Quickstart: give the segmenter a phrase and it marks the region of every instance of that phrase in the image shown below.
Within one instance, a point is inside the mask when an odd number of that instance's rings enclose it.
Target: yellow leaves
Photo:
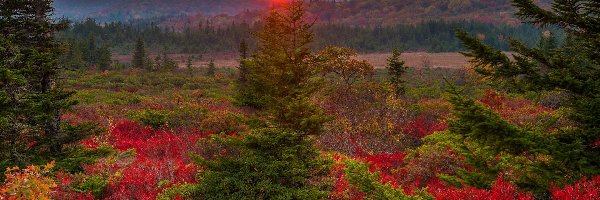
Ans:
[[[0,199],[14,200],[19,199],[38,199],[43,200],[50,199],[50,194],[53,188],[57,186],[53,179],[47,176],[50,171],[54,166],[56,162],[52,161],[42,167],[34,166],[33,165],[21,170],[19,167],[8,168],[6,172],[5,171],[6,180],[5,184],[0,189]]]
[[[353,85],[357,81],[373,76],[375,73],[374,67],[365,60],[359,60],[355,59],[358,53],[354,50],[349,48],[339,47],[330,46],[325,48],[319,55],[319,59],[323,61],[325,73],[332,73],[340,77],[340,79],[349,86]]]
[[[485,66],[480,66],[473,62],[472,62],[464,66],[465,73],[469,82],[473,84],[484,84],[489,83],[490,79],[479,74],[477,71],[478,70],[489,72],[493,71],[493,66],[489,64],[483,65]]]

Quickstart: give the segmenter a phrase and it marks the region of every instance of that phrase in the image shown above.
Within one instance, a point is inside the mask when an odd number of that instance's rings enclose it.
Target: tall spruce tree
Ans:
[[[392,85],[394,87],[394,91],[397,96],[402,95],[404,94],[406,89],[405,86],[405,82],[403,78],[403,76],[409,68],[405,66],[404,67],[405,63],[400,57],[401,55],[401,51],[395,48],[392,52],[391,58],[390,56],[387,60],[388,67],[387,65],[388,77],[389,81]]]
[[[68,49],[66,54],[61,58],[61,63],[65,63],[65,67],[72,69],[82,69],[87,66],[87,64],[84,58],[84,54],[80,44],[71,41]]]
[[[238,68],[238,76],[236,85],[237,93],[235,97],[238,104],[245,106],[252,105],[254,101],[251,99],[255,96],[250,89],[248,82],[249,70],[248,64],[249,60],[248,53],[248,47],[245,39],[242,39],[239,46],[240,61]]]
[[[239,49],[240,59],[240,63],[238,69],[239,70],[238,85],[242,86],[243,88],[247,84],[248,74],[248,67],[246,61],[247,63],[248,55],[248,46],[244,38],[240,43]]]
[[[176,62],[170,58],[166,52],[166,50],[165,49],[162,58],[162,63],[157,63],[157,65],[160,65],[160,70],[167,71],[173,71],[177,69],[177,67],[178,67]]]
[[[85,60],[92,66],[96,66],[98,61],[98,58],[97,53],[98,49],[96,43],[96,38],[94,34],[92,33],[91,32],[88,36],[85,46],[86,49],[85,50],[86,54],[83,56],[85,56]]]
[[[96,50],[97,65],[98,69],[105,70],[111,69],[110,68],[112,64],[112,54],[110,50],[107,46],[102,46],[102,47]]]
[[[216,66],[214,62],[214,59],[211,59],[208,64],[206,74],[206,76],[214,77],[216,73]]]
[[[302,2],[294,1],[287,5],[284,11],[271,11],[262,30],[258,35],[261,41],[259,52],[249,60],[249,89],[258,95],[264,95],[267,99],[263,102],[270,114],[276,118],[273,122],[279,128],[260,129],[244,134],[239,137],[216,136],[204,141],[207,147],[216,148],[201,154],[198,163],[205,168],[199,173],[198,184],[185,186],[176,190],[187,189],[189,198],[204,199],[325,199],[329,192],[324,180],[329,172],[330,161],[322,157],[307,135],[317,134],[322,122],[317,117],[313,117],[315,107],[305,97],[309,95],[314,86],[311,80],[315,74],[308,60],[311,54],[306,46],[312,39],[310,25],[303,21],[304,10]],[[284,120],[299,120],[297,125]],[[224,154],[210,152],[230,152]],[[280,116],[283,112],[287,116]]]
[[[188,56],[186,63],[186,69],[187,69],[190,76],[193,76],[194,74],[194,69],[193,62],[194,56]]]
[[[321,76],[322,68],[315,62],[315,58],[308,45],[315,39],[312,31],[313,23],[308,21],[303,3],[299,1],[291,1],[281,10],[272,9],[265,19],[265,25],[257,34],[259,45],[256,53],[248,62],[249,74],[248,79],[249,91],[243,94],[251,95],[245,98],[251,106],[268,109],[272,114],[274,123],[283,128],[289,128],[307,134],[318,134],[321,130],[322,124],[327,120],[321,110],[309,101],[312,94],[319,89],[322,82]]]
[[[54,40],[54,36],[57,32],[68,27],[66,22],[56,23],[51,17],[53,10],[51,0],[5,0],[0,2],[0,58],[0,114],[0,169],[4,170],[9,166],[19,166],[45,163],[56,159],[58,166],[73,169],[78,167],[83,158],[71,156],[74,144],[89,134],[94,133],[89,126],[82,126],[74,127],[61,122],[61,110],[68,108],[75,103],[68,98],[74,93],[66,91],[59,87],[58,81],[62,69],[57,62],[61,52],[61,44]]]
[[[539,175],[528,181],[520,181],[521,185],[528,183],[530,188],[548,187],[547,182],[553,182],[557,184],[572,182],[583,176],[596,175],[600,173],[600,149],[593,144],[600,140],[600,59],[600,19],[597,14],[600,10],[600,5],[597,1],[583,0],[573,1],[555,0],[549,11],[537,5],[531,0],[512,0],[513,4],[518,10],[517,15],[526,22],[541,26],[558,26],[573,37],[569,45],[549,51],[541,48],[530,48],[515,39],[510,41],[514,53],[512,59],[501,51],[484,44],[474,37],[462,31],[457,31],[457,35],[471,52],[463,53],[471,58],[477,72],[490,79],[505,83],[516,91],[531,91],[535,92],[559,90],[568,95],[569,99],[564,105],[571,112],[569,116],[577,125],[568,129],[560,129],[554,133],[541,133],[543,138],[537,137],[514,128],[504,130],[488,129],[495,126],[484,121],[474,122],[476,111],[470,101],[452,101],[458,109],[457,114],[472,124],[455,123],[450,126],[451,133],[476,133],[475,137],[469,139],[484,145],[484,149],[495,149],[500,153],[512,155],[545,154],[550,157],[549,162],[542,162],[532,168]],[[473,171],[464,173],[472,177],[479,172],[489,170],[490,165],[481,165]],[[531,157],[524,156],[531,162],[537,163]],[[542,179],[552,175],[555,179]],[[490,184],[490,179],[479,179],[485,180]],[[493,142],[495,137],[499,139]]]
[[[135,67],[145,69],[152,71],[150,68],[153,66],[147,66],[148,62],[147,61],[148,59],[146,51],[144,42],[141,37],[137,39],[132,59],[132,67]]]

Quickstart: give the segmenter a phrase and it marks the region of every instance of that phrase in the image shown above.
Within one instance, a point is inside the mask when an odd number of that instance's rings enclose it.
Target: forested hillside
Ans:
[[[320,22],[329,23],[340,23],[365,26],[380,26],[394,25],[402,23],[417,23],[434,19],[438,20],[442,19],[450,21],[461,20],[475,21],[487,23],[506,24],[514,25],[520,23],[513,15],[513,10],[508,0],[450,0],[446,1],[432,0],[340,0],[336,1],[330,0],[305,0],[309,3],[307,8],[310,16],[316,17]],[[195,24],[206,19],[223,14],[227,18],[239,21],[245,20],[252,22],[261,18],[263,12],[251,12],[255,11],[263,11],[278,5],[268,0],[222,0],[218,1],[206,0],[183,0],[179,1],[161,0],[134,0],[87,1],[57,0],[58,16],[64,15],[75,20],[81,20],[87,17],[93,17],[103,22],[112,21],[126,21],[138,19],[157,18],[168,21],[168,25],[187,23]],[[542,4],[547,5],[550,0],[539,0]]]
[[[315,28],[316,40],[310,47],[317,49],[330,45],[336,45],[354,48],[362,53],[371,52],[388,52],[395,48],[400,48],[407,51],[452,52],[464,50],[459,40],[454,37],[454,29],[459,28],[478,35],[488,44],[506,51],[509,51],[508,38],[523,40],[529,46],[537,44],[543,30],[555,30],[553,29],[541,29],[528,25],[512,26],[463,21],[454,22],[434,21],[429,21],[415,25],[408,25],[402,24],[385,27],[364,27],[339,24],[317,24]],[[261,26],[261,22],[251,24],[247,23],[232,23],[226,26],[218,27],[208,21],[177,31],[173,28],[164,28],[154,24],[135,24],[118,22],[105,24],[100,24],[90,19],[80,23],[75,23],[70,29],[58,35],[61,39],[70,42],[75,50],[79,51],[86,48],[81,45],[94,45],[100,47],[106,47],[112,51],[127,54],[131,52],[137,39],[141,38],[152,52],[159,53],[173,53],[196,54],[222,52],[231,52],[238,47],[239,43],[244,39],[248,44],[250,49],[255,49],[257,43],[252,33],[257,31]],[[558,36],[562,37],[562,32],[556,31]]]

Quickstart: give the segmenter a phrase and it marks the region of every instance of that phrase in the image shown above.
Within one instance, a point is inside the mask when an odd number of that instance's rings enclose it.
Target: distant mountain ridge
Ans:
[[[467,20],[483,22],[510,24],[520,23],[513,15],[513,9],[510,4],[510,0],[361,0],[306,0],[309,4],[309,12],[322,23],[341,23],[357,25],[390,25],[402,23],[416,23],[429,20]],[[165,21],[159,22],[165,25],[197,24],[202,21],[210,20],[238,21],[254,21],[264,12],[255,12],[268,10],[272,5],[272,0],[100,0],[55,0],[56,16],[64,16],[74,20],[79,20],[89,17],[95,18],[99,21],[127,21],[139,19],[161,18]],[[551,0],[537,0],[542,4],[548,4]],[[214,23],[223,23],[218,21]]]
[[[191,16],[201,13],[207,15],[215,15],[224,14],[235,15],[240,12],[246,10],[262,10],[268,7],[269,0],[99,0],[55,0],[56,16],[61,17],[63,16],[73,20],[81,20],[89,17],[94,18],[100,21],[126,21],[139,19],[169,17],[170,16]]]

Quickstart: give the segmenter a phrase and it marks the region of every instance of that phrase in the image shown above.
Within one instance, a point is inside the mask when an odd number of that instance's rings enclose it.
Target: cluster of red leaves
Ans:
[[[182,133],[178,133],[168,130],[155,130],[148,128],[141,127],[139,124],[127,121],[123,121],[115,125],[111,131],[111,139],[110,143],[117,149],[121,150],[136,149],[136,160],[131,164],[122,169],[122,176],[116,181],[109,184],[107,191],[107,197],[116,199],[127,197],[135,197],[143,199],[155,199],[162,188],[158,186],[160,181],[168,181],[169,185],[177,183],[190,183],[195,181],[194,176],[198,169],[191,162],[187,155],[196,145],[197,140],[207,135],[196,132]]]
[[[404,128],[403,132],[412,136],[414,136],[418,138],[422,138],[431,134],[438,131],[443,131],[447,129],[448,125],[446,121],[436,121],[428,119],[427,115],[420,115],[412,121],[407,124]]]
[[[361,159],[370,164],[370,172],[377,172],[381,173],[381,183],[389,183],[397,187],[400,184],[401,180],[404,176],[398,175],[396,169],[403,164],[404,157],[407,155],[403,153],[387,154],[383,153],[385,154],[366,155]]]
[[[573,185],[568,185],[562,188],[555,188],[551,189],[553,199],[558,200],[569,200],[573,199],[584,200],[593,200],[600,199],[600,176],[596,176],[589,179],[585,178],[578,182]]]
[[[164,189],[176,184],[185,183],[194,183],[198,168],[191,161],[187,153],[196,149],[196,142],[201,138],[208,135],[195,131],[185,132],[180,132],[176,133],[170,130],[163,129],[157,130],[141,126],[140,124],[129,121],[121,121],[110,128],[110,135],[109,144],[119,150],[123,151],[135,149],[136,155],[130,162],[126,163],[120,162],[107,164],[102,162],[92,165],[88,165],[84,166],[87,175],[107,173],[112,174],[121,174],[116,176],[114,180],[109,183],[105,191],[104,198],[109,199],[155,199],[158,194]],[[91,148],[98,147],[96,143],[89,140],[85,140],[84,145]]]
[[[501,175],[497,179],[492,186],[491,190],[478,189],[473,187],[456,188],[452,187],[443,187],[443,184],[437,186],[433,186],[429,188],[428,192],[438,200],[444,200],[467,199],[465,200],[474,199],[483,199],[506,200],[533,200],[533,198],[530,194],[519,192],[517,188],[508,181],[505,181]]]
[[[346,175],[344,169],[347,167],[342,163],[349,158],[341,156],[338,154],[334,154],[333,156],[335,163],[332,167],[332,177],[335,177],[334,182],[334,189],[330,194],[328,198],[332,200],[345,199],[361,200],[363,195],[353,187],[351,187],[350,183],[346,179]]]
[[[353,187],[346,180],[346,175],[344,169],[347,167],[343,164],[346,159],[356,159],[370,164],[369,170],[372,172],[378,172],[381,176],[380,181],[386,184],[390,184],[396,187],[400,186],[400,184],[404,175],[400,174],[401,172],[397,170],[403,163],[404,157],[407,156],[403,153],[398,153],[390,154],[386,153],[374,154],[368,154],[358,148],[355,148],[357,158],[349,158],[335,154],[333,157],[336,162],[332,169],[332,174],[335,178],[334,183],[335,187],[328,199],[353,199],[358,200],[363,199],[363,195]]]
[[[76,178],[71,174],[63,173],[64,172],[59,172],[55,175],[55,179],[57,180],[57,186],[52,193],[52,197],[53,199],[57,199],[90,200],[95,200],[94,196],[90,193],[86,193],[74,192],[68,189],[70,185],[74,183]]]
[[[523,99],[514,98],[510,98],[505,95],[499,93],[492,90],[488,90],[479,100],[483,104],[495,112],[496,112],[506,120],[510,122],[515,125],[523,125],[529,123],[534,123],[543,120],[543,115],[553,112],[553,109],[548,108],[534,103],[530,101]]]

